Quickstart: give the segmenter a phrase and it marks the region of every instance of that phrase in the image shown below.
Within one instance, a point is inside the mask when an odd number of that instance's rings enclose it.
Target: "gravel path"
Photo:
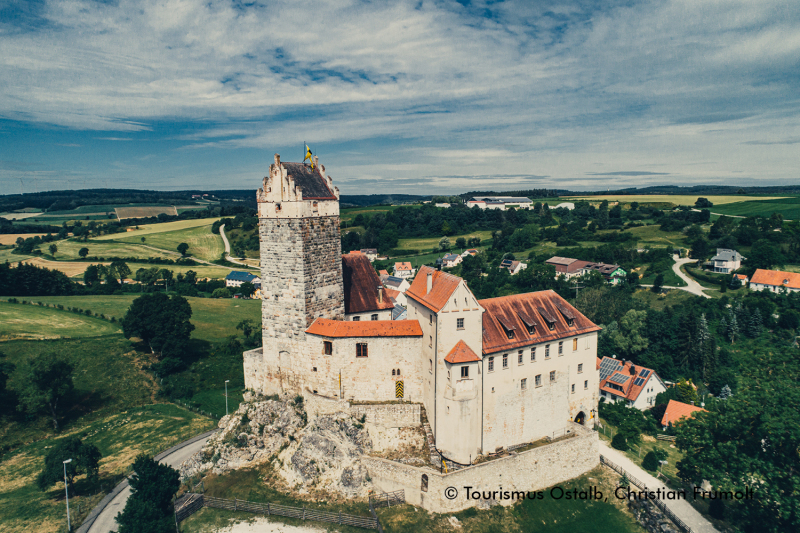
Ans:
[[[255,269],[257,268],[248,264],[232,258],[229,254],[231,250],[230,244],[227,238],[224,229],[226,224],[222,224],[219,229],[220,231],[220,235],[223,240],[225,248],[225,256],[226,260],[232,263],[244,266],[250,269]]]
[[[664,490],[671,490],[662,482],[658,480],[628,458],[624,453],[612,448],[605,443],[600,441],[600,451],[602,455],[628,472],[634,477],[645,484],[648,489],[654,491],[660,488]],[[705,518],[686,500],[662,500],[670,510],[692,529],[693,533],[719,533],[717,529]]]

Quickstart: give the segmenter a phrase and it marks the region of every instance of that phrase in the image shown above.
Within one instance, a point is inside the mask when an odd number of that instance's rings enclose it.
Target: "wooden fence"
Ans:
[[[235,499],[233,500],[208,496],[201,494],[194,494],[188,499],[183,501],[180,508],[176,507],[176,521],[180,522],[198,510],[203,507],[249,512],[269,516],[279,516],[305,520],[310,520],[345,525],[367,529],[379,529],[379,524],[376,516],[370,517],[357,516],[339,512],[332,512],[302,507],[296,507],[270,503],[261,503]]]
[[[371,504],[375,509],[385,507],[389,507],[404,504],[405,502],[404,489],[388,493],[384,492],[374,494],[369,497]]]
[[[629,481],[632,484],[644,491],[649,490],[646,485],[619,466],[609,460],[602,455],[600,455],[600,463],[625,476]],[[681,529],[687,533],[693,533],[691,528],[678,517],[660,500],[656,498],[648,500],[653,503],[671,520]]]
[[[675,436],[665,435],[656,435],[656,439],[659,440],[666,441],[675,442],[676,438]]]

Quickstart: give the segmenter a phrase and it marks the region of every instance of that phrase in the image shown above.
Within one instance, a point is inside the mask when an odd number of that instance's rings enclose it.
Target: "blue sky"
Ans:
[[[399,1],[257,2],[205,0],[30,1],[0,0],[0,194],[95,187],[164,189],[256,189],[276,152],[289,161],[301,160],[304,140],[314,149],[343,194],[460,192],[474,190],[549,187],[587,190],[659,184],[797,185],[800,143],[800,1],[603,1],[543,2]]]

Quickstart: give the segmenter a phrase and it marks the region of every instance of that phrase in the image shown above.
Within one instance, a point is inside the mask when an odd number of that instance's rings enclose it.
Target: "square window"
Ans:
[[[556,380],[556,371],[551,371],[550,374],[550,382],[555,382]]]
[[[583,371],[583,364],[579,364],[578,367],[578,373],[582,373]]]
[[[518,364],[523,364],[524,360],[523,359],[523,350],[519,350],[518,353]]]
[[[356,346],[356,357],[368,357],[367,343],[357,343]]]
[[[578,339],[576,338],[574,339],[573,340],[573,351],[576,351],[578,348]]]
[[[531,362],[535,362],[536,360],[536,349],[534,346],[531,350],[530,354],[531,356]]]
[[[538,387],[542,385],[541,375],[536,375],[535,378],[535,386],[537,386]]]
[[[378,314],[372,314],[371,316],[371,320],[373,321],[377,321],[378,319]]]
[[[521,388],[522,390],[526,390],[527,388],[527,379],[525,378],[523,378],[520,383],[521,384]]]
[[[508,339],[514,339],[515,337],[515,335],[514,330],[505,330]]]
[[[489,357],[488,362],[488,370],[489,372],[493,372],[494,368],[494,357]]]
[[[558,354],[559,356],[563,355],[563,341],[559,341],[558,346]]]
[[[504,354],[503,357],[503,369],[508,368],[508,354]]]
[[[457,329],[461,330],[464,329],[464,318],[457,318]]]
[[[461,369],[461,377],[462,379],[466,379],[469,378],[469,367],[467,366],[462,366]]]
[[[324,341],[323,345],[324,351],[322,352],[326,355],[332,355],[332,341]]]
[[[545,346],[545,358],[548,359],[550,358],[550,346],[549,344]]]
[[[352,319],[352,321],[360,321],[360,316],[354,316]]]

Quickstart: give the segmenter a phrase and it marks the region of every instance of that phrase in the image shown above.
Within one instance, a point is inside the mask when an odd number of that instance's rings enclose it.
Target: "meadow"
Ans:
[[[168,232],[210,225],[220,218],[206,218],[202,219],[197,219],[151,224],[146,224],[135,226],[133,231],[122,234],[118,233],[105,235],[91,239],[91,242],[118,239],[123,236],[134,236],[138,237],[145,236],[156,233]]]
[[[616,201],[626,203],[637,202],[641,204],[662,203],[670,203],[676,205],[693,206],[699,197],[704,197],[713,203],[715,207],[719,205],[750,201],[761,201],[787,198],[783,196],[758,196],[736,195],[714,195],[710,196],[706,195],[598,195],[596,196],[581,196],[563,197],[563,201],[570,201],[583,200],[595,202],[600,202],[604,200],[611,202]]]
[[[25,304],[13,304],[5,302],[0,302],[0,341],[23,339],[36,340],[83,337],[95,337],[120,333],[122,329],[117,325],[101,319],[64,311],[59,311],[37,305]]]
[[[88,257],[134,257],[144,259],[152,257],[167,259],[175,259],[180,258],[180,254],[176,251],[174,253],[147,248],[138,244],[134,244],[118,242],[96,242],[95,240],[81,241],[73,239],[57,241],[58,252],[52,257],[57,260],[75,260],[80,259],[79,251],[83,248],[89,249]],[[42,245],[42,250],[47,253],[47,245]]]
[[[794,198],[771,199],[764,199],[753,201],[745,201],[727,204],[710,208],[712,212],[725,215],[748,216],[757,216],[768,217],[775,213],[779,213],[787,220],[796,220],[800,219],[800,197],[792,197]]]
[[[215,261],[219,259],[224,250],[224,245],[220,235],[211,233],[211,222],[206,225],[143,235],[138,231],[120,235],[114,242],[143,244],[171,252],[177,252],[177,247],[181,242],[189,245],[188,255],[206,261]],[[145,242],[140,241],[144,236]]]

